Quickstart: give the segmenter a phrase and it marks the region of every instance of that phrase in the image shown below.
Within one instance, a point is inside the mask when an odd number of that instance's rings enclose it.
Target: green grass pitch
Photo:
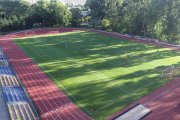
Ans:
[[[48,74],[55,84],[80,108],[95,119],[102,119],[125,107],[136,100],[165,84],[169,80],[160,78],[161,71],[173,65],[177,66],[180,62],[180,52],[176,52],[166,48],[160,48],[130,41],[106,36],[91,32],[80,31],[78,32],[64,33],[60,34],[43,36],[38,36],[29,38],[13,39],[43,70],[47,74]]]

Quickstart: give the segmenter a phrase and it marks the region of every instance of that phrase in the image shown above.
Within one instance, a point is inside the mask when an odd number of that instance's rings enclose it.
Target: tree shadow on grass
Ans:
[[[112,39],[112,37],[104,37],[100,35],[96,35],[95,33],[86,33],[75,33],[67,35],[63,35],[50,37],[43,37],[36,39],[30,39],[26,41],[17,41],[21,45],[33,56],[34,60],[37,60],[38,64],[46,69],[45,72],[55,77],[58,81],[53,80],[56,84],[60,83],[63,84],[63,80],[69,79],[75,77],[86,75],[93,71],[97,72],[108,71],[118,68],[128,69],[142,64],[157,60],[162,60],[167,58],[179,56],[180,54],[179,52],[175,52],[168,50],[164,50],[160,51],[159,48],[154,47],[119,39]],[[117,74],[117,76],[113,77],[108,80],[96,81],[88,81],[87,83],[85,79],[82,83],[66,86],[65,87],[73,96],[73,97],[59,85],[59,86],[80,108],[84,110],[84,107],[90,111],[95,113],[92,115],[96,118],[104,117],[122,108],[158,87],[162,85],[165,81],[161,80],[157,80],[159,72],[164,69],[170,66],[166,65],[162,65],[158,62],[155,68],[148,68],[140,70],[135,70],[127,74],[121,75]],[[139,88],[147,83],[152,83],[150,85],[133,94],[126,96],[129,93]],[[102,107],[109,105],[106,109]],[[180,63],[173,62],[178,65]],[[83,106],[80,106],[79,102],[83,105]],[[99,112],[95,112],[95,111],[101,110]],[[76,97],[77,101],[74,99]],[[66,46],[68,43],[68,47]],[[123,81],[122,83],[119,81]]]
[[[108,81],[102,81],[98,83],[96,82],[90,82],[92,83],[87,82],[86,84],[81,84],[73,86],[69,86],[65,87],[69,90],[73,92],[73,96],[77,99],[75,100],[69,96],[75,103],[79,104],[78,102],[82,103],[84,106],[82,107],[84,107],[90,111],[97,111],[101,108],[107,105],[112,103],[112,106],[110,105],[106,107],[98,112],[100,115],[103,111],[107,111],[112,108],[113,104],[118,104],[119,106],[117,107],[122,108],[128,105],[132,102],[145,95],[156,88],[157,88],[167,82],[167,80],[163,79],[159,79],[160,76],[148,77],[144,77],[137,81],[131,81],[129,82],[130,79],[138,78],[139,77],[143,75],[141,74],[146,74],[147,76],[153,74],[157,70],[166,68],[168,66],[161,66],[154,69],[143,71],[138,71],[135,73],[129,74],[125,76],[120,76],[112,79]],[[128,81],[122,84],[117,81],[122,81],[121,80]],[[115,84],[112,86],[108,86],[112,83]],[[80,105],[79,107],[83,109]],[[122,105],[121,101],[122,102],[124,103]],[[85,104],[88,103],[90,104]]]
[[[168,53],[168,51],[163,51],[159,53],[153,53],[134,55],[133,57],[133,55],[126,58],[117,58],[109,60],[106,60],[102,62],[98,61],[95,63],[82,63],[82,64],[78,62],[74,61],[74,63],[70,65],[69,60],[68,63],[64,65],[70,66],[65,68],[61,67],[61,65],[57,60],[53,66],[53,67],[52,71],[46,71],[50,74],[57,76],[58,79],[61,80],[67,79],[75,77],[80,76],[87,74],[92,71],[96,71],[98,72],[106,70],[111,70],[117,68],[128,68],[135,67],[142,64],[142,63],[146,63],[151,62],[155,60],[159,60],[171,57],[176,56],[176,54],[174,55]],[[51,66],[48,68],[47,66],[47,70],[51,70]],[[133,73],[136,74],[140,74],[138,73]],[[159,66],[158,63],[157,66]],[[159,69],[161,69],[160,67]]]

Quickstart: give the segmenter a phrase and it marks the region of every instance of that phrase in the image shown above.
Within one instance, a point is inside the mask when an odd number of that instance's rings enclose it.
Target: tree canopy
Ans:
[[[180,41],[180,6],[180,1],[178,0],[87,0],[86,6],[87,5],[91,8],[92,12],[92,19],[98,21],[103,21],[104,19],[109,20],[111,26],[108,26],[109,29],[122,33],[126,33],[133,34],[161,39],[167,41],[176,42],[176,43]]]
[[[46,27],[53,26],[67,26],[70,24],[71,20],[71,12],[69,11],[67,7],[57,0],[49,1],[51,0],[41,0],[34,4],[31,4],[25,0],[11,1],[3,0],[5,1],[0,1],[0,31],[3,32],[11,31],[16,30],[20,30],[30,28],[34,26]]]
[[[0,32],[4,32],[18,30],[26,29],[34,27],[39,27],[70,26],[68,25],[76,26],[80,26],[83,21],[89,22],[90,18],[91,19],[90,23],[94,26],[101,26],[105,30],[110,30],[122,33],[132,34],[149,37],[161,39],[162,40],[180,44],[180,0],[87,0],[85,6],[91,9],[91,16],[87,18],[82,17],[80,9],[76,8],[68,9],[66,5],[62,4],[59,0],[40,0],[36,3],[32,4],[26,0],[18,0],[14,1],[10,0],[0,0]]]

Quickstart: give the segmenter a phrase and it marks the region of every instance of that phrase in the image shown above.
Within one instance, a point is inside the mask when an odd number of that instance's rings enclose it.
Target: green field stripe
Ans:
[[[22,47],[37,64],[42,68],[45,73],[49,75],[52,80],[77,106],[95,119],[103,119],[107,116],[112,114],[122,108],[126,107],[131,103],[168,82],[168,79],[160,78],[161,71],[173,65],[180,66],[180,52],[174,51],[167,48],[160,48],[122,39],[114,38],[90,32],[79,31],[81,32],[66,33],[55,35],[39,36],[31,38],[15,39],[15,42]]]

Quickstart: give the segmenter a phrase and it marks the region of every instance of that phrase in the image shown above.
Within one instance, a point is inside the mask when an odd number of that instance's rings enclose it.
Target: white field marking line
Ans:
[[[96,72],[95,70],[95,74],[99,75],[97,76],[100,80],[101,79],[103,78],[109,80],[107,79],[111,80],[109,79],[111,78],[105,77],[105,75],[100,75],[100,73],[96,73]],[[120,87],[117,88],[121,90],[126,93],[122,93],[124,94],[130,92]],[[115,83],[112,81],[106,81],[107,83],[111,84]]]
[[[40,100],[41,102],[44,106],[47,111],[48,111],[49,108],[48,108],[44,102],[45,101]],[[44,113],[42,109],[40,108],[42,107],[38,107],[41,111],[40,116],[42,112],[43,116],[47,113]],[[29,77],[28,79],[29,76],[26,75],[24,78],[29,81]],[[40,94],[36,94],[36,97],[37,95],[40,99]],[[33,89],[33,91],[35,91],[34,88],[33,87],[30,89]],[[23,71],[21,70],[19,69],[19,71]],[[37,102],[35,103],[39,105]],[[52,114],[51,117],[53,118]],[[31,83],[31,85],[32,85],[32,84]],[[37,92],[36,91],[36,93],[37,93]],[[40,93],[40,92],[39,91],[39,93]],[[51,106],[51,105],[50,104],[50,106]],[[48,119],[47,118],[47,120],[48,120]]]
[[[105,75],[100,75],[100,73],[98,71],[94,71],[99,73],[96,73],[96,75],[100,80],[101,78],[110,79],[108,77],[105,77]],[[120,87],[117,87],[126,93],[130,92],[123,88]],[[113,83],[112,81],[109,81],[109,82],[107,81],[108,83],[111,83],[111,82]],[[112,63],[114,65],[114,63],[113,62],[109,62]],[[82,65],[87,65],[82,63]],[[84,52],[84,53],[87,53],[87,52]],[[79,49],[78,49],[79,50]],[[81,52],[82,52],[82,51]],[[78,63],[79,63],[79,62]],[[86,62],[85,62],[86,63]],[[106,66],[107,67],[107,66]],[[102,74],[102,73],[101,73]],[[115,74],[114,75],[115,75]]]
[[[61,84],[61,86],[65,89],[63,90],[67,91],[70,96],[73,97],[74,101],[75,99],[81,107],[86,110],[86,112],[90,113],[90,112],[87,108],[83,107],[83,106],[71,93],[59,82],[58,81],[57,79],[56,79],[48,73],[47,74],[57,82]],[[26,54],[27,52],[27,55],[31,57],[32,58],[33,58],[30,54],[21,47],[19,46]],[[40,68],[41,68],[45,71],[47,70],[43,67],[41,65]],[[38,63],[34,58],[33,61],[37,64]],[[73,103],[70,99],[69,100]],[[84,114],[83,110],[82,113]],[[77,108],[79,109],[78,106]],[[78,62],[77,61],[77,63],[78,63]],[[83,65],[84,65],[84,64],[83,63]]]
[[[24,77],[29,76],[26,78],[32,78],[33,80],[34,76],[33,77],[29,75],[27,75]],[[52,106],[47,99],[45,97],[46,100],[47,101],[48,101],[49,105],[53,108]],[[41,93],[41,94],[44,98],[45,96]],[[47,114],[45,112],[43,116]],[[49,95],[48,93],[49,97],[52,97]],[[45,106],[47,105],[43,103]],[[47,110],[48,112],[48,107]],[[57,115],[59,116],[58,113]],[[54,118],[53,115],[52,117]],[[19,66],[19,68],[20,68],[20,67]],[[30,72],[31,72],[31,71],[30,70]],[[38,77],[39,77],[39,76],[38,75]],[[35,79],[36,79],[36,78],[35,77]],[[44,88],[43,87],[43,89],[44,89]],[[38,96],[39,96],[39,95],[38,94]]]
[[[98,78],[101,79],[103,78],[108,80],[110,78],[106,77],[104,76],[106,75],[101,75],[103,74],[98,72],[98,71],[94,71],[99,73],[95,73]],[[119,89],[123,91],[124,92],[126,92],[121,94],[124,94],[129,93],[129,91],[123,88],[119,87],[116,87]],[[111,81],[107,81],[107,83],[113,84],[115,82]],[[112,62],[111,62],[111,63],[115,64]],[[86,53],[85,51],[84,53]],[[84,64],[83,63],[83,65],[84,65]],[[114,75],[115,75],[115,74],[114,73]]]
[[[123,96],[124,97],[128,96],[134,93],[139,90],[140,90],[145,87],[155,82],[150,82],[137,89],[132,92],[129,93]],[[111,102],[108,104],[97,110],[92,113],[93,114],[101,110],[106,108],[112,104],[116,103],[117,102],[119,101],[117,100],[113,100],[113,102]]]
[[[58,81],[58,80],[53,77],[53,76],[48,73],[47,73],[52,79],[61,84],[61,86],[65,89],[63,90],[67,91],[70,96],[74,98],[73,99],[77,101],[80,106],[84,108],[86,111],[90,113],[89,110],[84,107],[83,106],[80,102],[78,102],[78,101],[66,88],[59,82]],[[30,54],[21,47],[19,46],[26,54],[32,58],[33,58]],[[41,68],[45,71],[47,71],[44,67],[40,66],[40,68]],[[38,67],[38,64],[36,63],[38,63],[34,58],[33,60],[37,65]],[[70,99],[69,100],[73,103]],[[77,108],[79,109],[78,106]],[[45,73],[44,72],[44,74],[45,74]],[[84,112],[83,111],[83,113],[84,113]]]
[[[123,90],[124,92],[128,93],[131,92],[123,88],[119,87],[119,89]],[[130,68],[125,68],[126,71],[130,71],[133,72]],[[114,62],[109,62],[112,63],[114,65],[115,65]],[[138,75],[137,72],[136,75]],[[84,53],[86,53],[85,51]],[[115,62],[117,62],[116,60]],[[111,81],[110,80],[110,82],[111,82]],[[135,90],[136,90],[136,89],[135,88]],[[133,89],[133,91],[134,91],[134,90]]]
[[[34,78],[32,76],[26,75],[25,74],[25,79],[29,81],[29,78]],[[41,100],[40,101],[42,102],[48,112],[48,109],[50,108],[47,107],[45,103]],[[24,73],[23,69],[22,71],[20,66],[19,69],[16,65],[16,70],[17,68],[20,72],[21,70],[21,73]],[[42,112],[43,114],[43,110],[40,108]],[[31,89],[33,88],[33,91],[35,91],[33,87]],[[39,97],[40,97],[38,93],[37,95]],[[40,92],[38,92],[42,94],[41,95],[43,94]],[[52,116],[51,116],[52,118],[54,117]],[[51,104],[50,105],[52,108]],[[17,52],[17,51],[16,50],[16,52]],[[32,84],[31,83],[31,85],[32,85]],[[43,97],[44,97],[44,96],[43,95]],[[47,101],[47,100],[46,99],[46,101]],[[49,102],[48,101],[48,103],[49,103]],[[38,103],[37,102],[37,104],[38,104]],[[44,114],[45,114],[45,113],[44,112]]]
[[[19,101],[20,103],[19,98],[17,92],[16,90],[15,95],[17,97],[18,101],[17,102]],[[10,94],[12,94],[12,90],[10,90]],[[11,98],[15,101],[16,101],[15,98]],[[24,102],[28,104],[29,104],[31,103],[27,103],[27,101]],[[35,112],[37,111],[32,110]],[[21,96],[20,94],[21,98],[23,97]],[[37,112],[36,115],[38,115]]]
[[[13,57],[13,59],[18,57],[13,54],[12,55],[10,50],[6,50],[9,51],[11,57]],[[48,110],[48,108],[46,108],[46,104],[45,106],[44,102],[42,102],[44,105],[46,109]],[[39,108],[42,113],[43,113],[43,110],[40,108]],[[25,76],[27,79],[25,79],[29,81],[29,79]],[[6,47],[8,45],[5,44],[4,46]],[[16,66],[17,65],[19,64],[15,62]],[[39,103],[35,103],[38,105],[39,107]],[[38,116],[39,114],[35,111]],[[30,88],[33,89],[34,92],[34,88]],[[17,67],[18,66],[14,67],[17,68]],[[20,71],[22,70],[20,69],[19,69]],[[39,93],[38,96],[39,98]],[[40,101],[42,101],[41,99]],[[17,50],[16,49],[16,51],[17,51]],[[18,75],[17,76],[18,78]],[[48,119],[47,118],[47,120],[48,120]]]
[[[124,89],[119,87],[119,89],[120,89],[126,92],[126,93],[130,92]],[[129,68],[125,68],[126,71],[131,70],[129,71],[133,71]],[[114,66],[114,62],[110,62],[113,64]],[[137,72],[136,75],[138,75]],[[115,62],[116,62],[116,61],[115,60]]]
[[[76,112],[78,111],[75,111],[76,113],[77,114],[81,117],[83,116],[80,115],[79,115],[80,114]],[[65,99],[64,101],[66,102]],[[74,104],[72,101],[71,102]],[[77,108],[79,109],[78,106]],[[73,114],[72,116],[74,117]],[[60,93],[59,92],[59,94],[60,94]],[[67,96],[66,95],[66,97],[67,97]],[[59,99],[58,98],[58,100],[59,100]],[[69,100],[70,100],[70,99],[69,98]],[[68,110],[67,109],[67,111],[68,111]],[[83,112],[82,111],[82,113],[83,113]],[[70,114],[71,114],[71,113],[70,112]],[[76,119],[76,118],[75,117],[75,119]],[[83,119],[84,119],[84,118],[83,117]]]
[[[159,79],[156,79],[156,81],[161,79],[162,78],[158,78]],[[133,72],[131,69],[127,68],[128,69]],[[159,71],[157,70],[153,72]],[[145,82],[149,82],[151,81],[147,81]],[[131,91],[137,90],[135,89]],[[138,75],[137,72],[136,75]],[[155,80],[153,81],[154,83],[155,81]],[[145,85],[147,84],[142,84]],[[158,74],[157,78],[158,76],[159,76]],[[136,87],[136,86],[135,85],[135,87]]]
[[[79,115],[79,114],[78,113],[78,115]],[[81,116],[80,115],[80,117],[81,117]]]
[[[132,37],[122,34],[118,33],[110,32],[99,30],[94,30],[96,31],[104,33],[112,34],[113,36],[113,34],[116,35],[124,36],[130,38],[135,38],[140,40],[141,42],[141,40],[146,41],[148,40],[141,38]],[[180,45],[176,45],[164,42],[163,42],[159,40],[160,41],[155,43],[159,43],[172,46],[177,47],[178,47],[179,49]],[[151,39],[151,38],[150,37],[150,39]]]
[[[123,90],[122,88],[122,90],[127,92],[127,90]],[[63,87],[65,88],[64,85]],[[85,51],[84,53],[86,53]],[[83,63],[82,65],[84,65]],[[78,50],[79,50],[79,49],[78,48]],[[145,85],[146,85],[146,84],[145,83]],[[120,87],[120,89],[121,89],[121,88]],[[108,106],[109,106],[109,105],[108,104]],[[92,112],[92,114],[93,114],[93,113]]]
[[[125,92],[125,93],[129,93],[129,91],[127,91],[127,90],[120,87],[117,88],[119,89]],[[123,92],[123,94],[124,94],[124,93]]]
[[[54,78],[54,77],[47,73],[45,74],[48,74],[50,77],[51,78],[61,84],[61,85],[64,89],[67,93],[68,92],[69,95],[77,102],[78,102],[78,104],[82,107],[83,107],[84,110],[85,108],[86,112],[90,113],[89,110],[84,107],[72,94],[59,82],[58,81],[58,80]],[[39,67],[46,71],[45,68],[44,68],[41,66]],[[67,98],[73,103],[74,104],[71,100],[72,99]],[[67,97],[65,94],[64,95]],[[80,110],[78,107],[77,108]],[[83,110],[82,112],[84,113]],[[76,113],[78,114],[80,113]],[[76,111],[75,110],[75,112],[76,112]],[[81,117],[82,117],[83,116],[81,116]],[[84,118],[83,117],[83,119],[84,119]],[[80,115],[79,115],[79,116],[80,116]]]
[[[64,86],[63,85],[63,87],[64,87]]]
[[[152,104],[157,104],[161,101],[165,99],[168,94],[169,96],[170,92],[169,91],[175,90],[173,89],[177,87],[178,89],[177,85],[178,87],[180,84],[180,83],[178,83],[174,85],[170,88],[164,91],[157,96],[152,99],[153,100],[148,101],[145,105],[149,104],[148,103],[157,99],[162,95],[164,94],[163,98],[161,99],[155,103]],[[166,93],[167,93],[167,94],[166,95]]]
[[[42,78],[47,79],[49,79],[44,76],[42,76]],[[62,107],[66,106],[67,105],[63,105]],[[65,99],[64,101],[67,103]],[[50,87],[49,90],[51,91],[53,90],[50,90]],[[73,114],[72,116],[74,117]],[[35,68],[35,67],[34,66],[34,68]],[[65,97],[65,94],[64,95]],[[58,98],[58,100],[59,100],[59,99]],[[60,102],[61,102],[61,101],[60,100]],[[73,104],[73,103],[72,102],[72,104]],[[68,110],[67,109],[67,111],[68,111]],[[70,114],[71,114],[71,113],[70,112]],[[79,114],[78,113],[78,115],[79,115]],[[80,117],[81,117],[81,116],[80,115]],[[76,118],[75,117],[75,119],[76,119]]]
[[[108,104],[100,108],[95,111],[94,111],[90,114],[92,115],[102,110],[103,110],[113,104],[114,104],[114,101],[113,101]]]
[[[34,111],[36,115],[39,115],[36,110],[33,110],[33,113]],[[16,75],[12,75],[15,76],[17,78],[19,76]],[[11,57],[13,55],[12,53]],[[9,49],[9,51],[10,51],[10,50]],[[30,102],[30,104],[31,104],[31,103]],[[38,119],[38,118],[37,117],[37,119]]]

